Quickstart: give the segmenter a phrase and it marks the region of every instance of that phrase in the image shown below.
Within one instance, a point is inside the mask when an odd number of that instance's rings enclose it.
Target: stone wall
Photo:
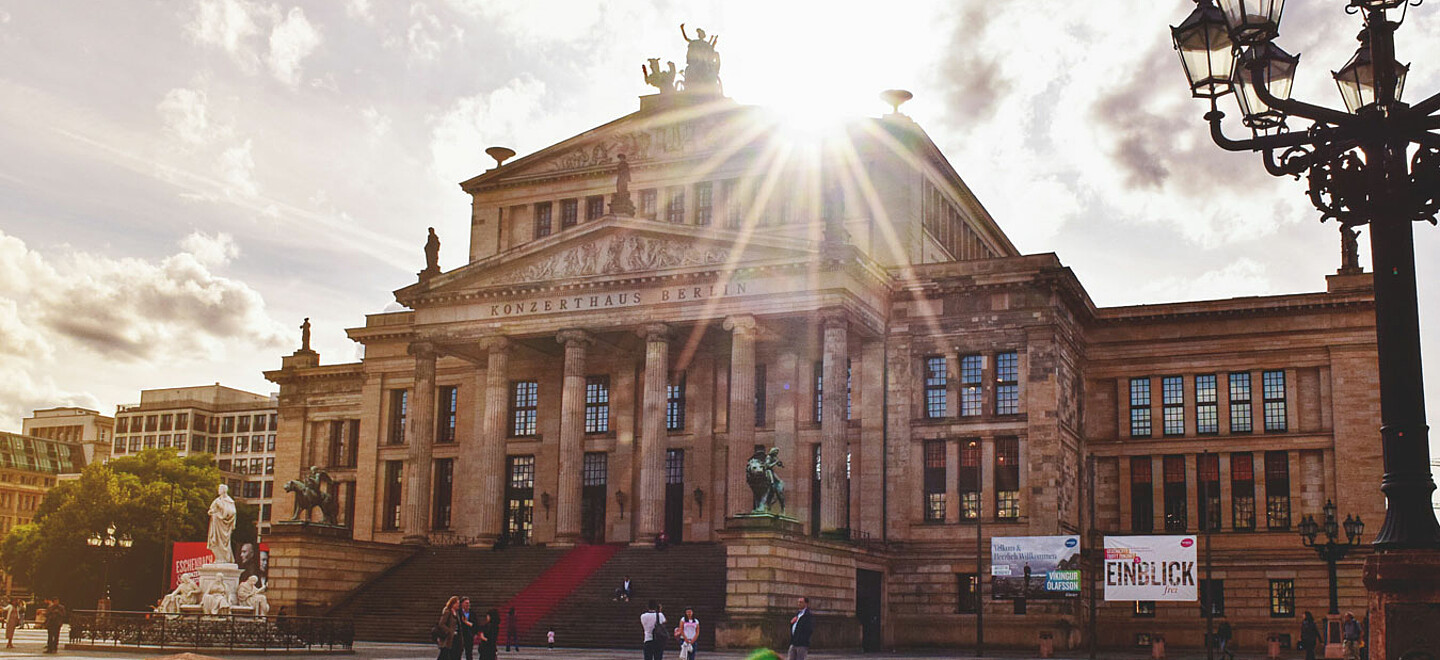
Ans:
[[[274,611],[285,605],[291,614],[299,616],[323,616],[353,591],[410,556],[417,548],[337,538],[330,538],[309,533],[279,529],[266,538],[271,550],[268,594]]]

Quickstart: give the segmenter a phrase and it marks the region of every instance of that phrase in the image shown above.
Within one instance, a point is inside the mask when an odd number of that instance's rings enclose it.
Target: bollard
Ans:
[[[1041,658],[1052,658],[1054,649],[1054,642],[1052,633],[1048,632],[1039,632],[1039,653]]]
[[[1152,638],[1152,660],[1165,660],[1166,656],[1166,649],[1164,637],[1159,635],[1154,635]]]

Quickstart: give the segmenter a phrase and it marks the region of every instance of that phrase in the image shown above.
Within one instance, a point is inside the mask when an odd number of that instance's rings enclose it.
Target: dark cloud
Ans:
[[[983,122],[993,117],[1003,98],[1012,88],[1012,83],[1005,78],[1001,61],[994,50],[981,47],[996,13],[987,3],[972,3],[961,8],[956,15],[949,49],[939,66],[941,90],[951,114],[950,120],[959,125]]]

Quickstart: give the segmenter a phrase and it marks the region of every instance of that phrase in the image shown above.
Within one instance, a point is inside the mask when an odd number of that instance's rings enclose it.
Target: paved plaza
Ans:
[[[222,653],[201,655],[220,659],[274,656],[353,658],[357,660],[434,660],[437,652],[429,645],[359,642],[353,654],[259,653]],[[77,651],[61,649],[59,655],[42,654],[46,635],[43,630],[23,629],[17,632],[14,649],[0,649],[0,659],[23,658],[130,658],[137,660],[168,657],[184,652],[167,650],[163,652]],[[524,649],[518,652],[501,652],[500,660],[638,660],[642,654],[638,647],[634,649]],[[867,654],[854,650],[816,650],[809,655],[817,660],[856,660],[940,658],[976,658],[971,649],[935,649],[872,653]],[[1031,660],[1040,657],[1032,653],[999,650],[987,652],[985,657],[1009,660]],[[1102,660],[1141,660],[1149,657],[1148,652],[1102,652],[1097,656]],[[728,651],[700,652],[697,656],[709,660],[743,660],[749,653]],[[1171,660],[1203,660],[1205,653],[1179,652],[1168,655]],[[1056,658],[1083,659],[1089,656],[1083,652],[1059,653]],[[1237,660],[1258,660],[1264,657],[1263,653],[1254,654],[1238,653]],[[677,657],[673,648],[667,651],[666,658],[673,659]],[[1304,654],[1292,653],[1281,658],[1300,658]],[[61,640],[68,638],[68,631],[62,634]]]

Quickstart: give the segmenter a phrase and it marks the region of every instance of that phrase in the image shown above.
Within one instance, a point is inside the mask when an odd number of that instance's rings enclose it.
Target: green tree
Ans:
[[[32,524],[16,527],[0,544],[0,566],[43,596],[57,596],[76,609],[89,609],[103,596],[106,560],[114,609],[138,609],[150,606],[162,593],[162,575],[169,575],[165,561],[167,544],[174,541],[204,541],[208,525],[207,510],[222,476],[210,454],[181,457],[173,450],[150,450],[85,467],[78,480],[60,482],[45,495]],[[112,523],[118,535],[128,535],[134,542],[130,549],[93,548],[86,544],[87,537],[105,531]],[[255,506],[239,504],[234,544],[255,540]]]

